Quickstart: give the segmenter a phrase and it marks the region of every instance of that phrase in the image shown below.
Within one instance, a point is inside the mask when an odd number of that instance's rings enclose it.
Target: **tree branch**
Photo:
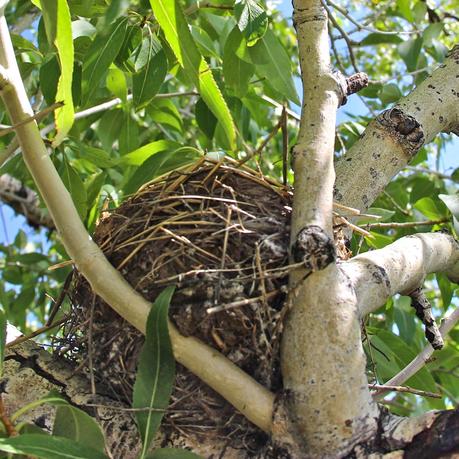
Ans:
[[[459,245],[453,237],[438,231],[437,233],[422,233],[402,238],[382,249],[367,252],[353,258],[340,266],[352,282],[358,301],[360,313],[363,316],[378,309],[392,296],[398,293],[408,295],[422,284],[426,276],[431,273],[443,272],[454,282],[459,282]],[[402,383],[390,383],[395,386]]]
[[[141,295],[133,290],[121,275],[107,260],[101,251],[88,235],[79,217],[72,200],[49,156],[40,134],[37,124],[33,121],[17,127],[16,133],[22,150],[25,162],[49,210],[67,252],[97,294],[129,322],[144,333],[146,320],[151,306]],[[270,431],[274,396],[230,361],[213,349],[194,338],[186,338],[180,335],[171,322],[169,330],[174,352],[176,359],[220,394],[255,424],[265,431]],[[5,18],[0,16],[0,63],[7,72],[7,78],[1,81],[2,97],[12,123],[16,125],[33,115],[20,75]]]
[[[275,432],[275,438],[282,443],[288,442],[292,457],[304,457],[304,451],[308,451],[308,457],[323,457],[325,444],[329,457],[340,457],[351,450],[354,445],[369,438],[377,429],[378,407],[372,401],[365,374],[365,355],[362,349],[356,299],[345,278],[335,263],[332,224],[332,193],[334,178],[333,164],[336,112],[348,93],[348,82],[343,76],[331,72],[327,26],[327,15],[319,0],[295,0],[294,5],[294,21],[297,31],[303,83],[303,103],[298,143],[293,149],[295,180],[291,235],[293,257],[296,262],[302,259],[306,267],[313,271],[308,277],[301,268],[290,274],[291,291],[288,299],[289,309],[282,340],[281,361],[284,386],[287,392],[284,402],[288,427]],[[289,439],[285,432],[293,434]]]
[[[438,68],[409,95],[401,100],[395,107],[384,112],[371,122],[361,137],[336,164],[335,200],[364,212],[382,191],[395,174],[402,170],[424,144],[431,142],[439,132],[459,132],[459,120],[457,78],[457,61],[459,54],[459,46],[455,46],[444,63]]]

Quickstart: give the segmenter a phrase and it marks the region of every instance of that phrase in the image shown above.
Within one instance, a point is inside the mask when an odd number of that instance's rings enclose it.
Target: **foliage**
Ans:
[[[110,2],[102,0],[16,0],[7,5],[6,16],[12,30],[18,61],[29,95],[37,110],[63,100],[64,106],[39,122],[53,148],[52,157],[88,229],[92,231],[103,209],[116,207],[137,188],[155,177],[209,153],[249,159],[249,163],[275,179],[282,180],[283,162],[288,151],[278,124],[283,106],[295,109],[300,104],[294,34],[290,23],[265,2],[252,0],[215,0],[199,4],[193,0],[119,0]],[[331,32],[334,65],[348,75],[359,69],[368,73],[371,83],[340,113],[336,139],[336,156],[344,154],[359,137],[370,118],[411,91],[441,62],[459,34],[458,0],[448,0],[437,6],[423,0],[371,1],[348,2],[337,9],[331,1],[327,4],[337,24]],[[68,259],[55,232],[42,232],[39,238],[20,228],[13,242],[0,244],[0,300],[8,320],[27,332],[36,322],[45,323],[63,283],[70,268],[48,269]],[[442,173],[451,163],[446,154],[452,140],[443,135],[419,152],[408,168],[397,176],[368,212],[381,217],[378,222],[413,222],[421,220],[444,220],[457,211],[443,195],[454,195],[459,169]],[[369,373],[377,382],[384,382],[400,370],[425,344],[424,333],[405,297],[396,297],[366,321]],[[448,407],[459,402],[459,333],[454,329],[444,349],[436,353],[436,359],[407,383],[418,389],[443,393],[443,400],[421,398],[408,394],[395,394],[390,402],[394,412],[405,415],[427,409]],[[352,242],[353,254],[384,246],[406,234],[440,229],[440,224],[370,228],[372,237],[355,236]],[[427,294],[438,317],[456,306],[455,287],[439,274],[427,280]],[[31,188],[35,187],[19,154],[3,165],[0,173],[9,173]],[[15,439],[2,441],[10,450],[40,456]],[[287,123],[289,145],[294,144],[298,121],[291,115]],[[5,149],[14,138],[11,134],[0,138],[0,146]],[[1,123],[10,124],[1,106]],[[272,138],[260,152],[258,148],[270,134]],[[56,445],[60,448],[67,441],[56,436]],[[359,222],[363,226],[377,222],[371,219]],[[342,34],[353,45],[351,53]],[[63,303],[60,314],[66,313],[67,303]],[[292,181],[291,170],[287,171],[287,181]],[[100,104],[118,99],[107,107]]]

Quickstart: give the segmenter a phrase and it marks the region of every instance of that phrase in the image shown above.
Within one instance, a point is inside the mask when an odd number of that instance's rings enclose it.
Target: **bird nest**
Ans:
[[[290,190],[245,167],[202,160],[191,167],[173,172],[149,184],[115,210],[104,213],[93,237],[109,260],[135,289],[152,302],[165,287],[172,284],[177,287],[169,309],[170,318],[183,335],[196,337],[217,349],[263,385],[275,392],[282,388],[279,360],[279,351],[289,268],[289,232],[292,196]],[[94,379],[110,386],[114,395],[123,401],[130,402],[138,357],[144,337],[94,294],[82,276],[77,275],[73,290],[74,319],[66,331],[66,343],[73,343],[76,355],[87,355],[86,360],[80,362],[80,368],[91,369]],[[172,400],[162,426],[167,438],[179,434],[207,441],[212,436],[234,448],[244,450],[249,457],[269,457],[265,448],[266,437],[218,395],[178,364]]]

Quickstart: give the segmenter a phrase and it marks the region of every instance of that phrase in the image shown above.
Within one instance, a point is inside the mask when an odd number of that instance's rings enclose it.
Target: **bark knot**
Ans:
[[[292,247],[292,254],[295,262],[303,262],[307,270],[317,271],[326,268],[328,265],[336,260],[336,252],[333,239],[332,239],[326,234],[322,228],[316,225],[309,225],[301,230],[298,234],[295,242]]]
[[[402,147],[404,151],[410,159],[417,153],[424,143],[425,139],[423,129],[419,122],[413,117],[407,114],[400,108],[395,107],[381,113],[376,119],[377,123],[391,135]]]

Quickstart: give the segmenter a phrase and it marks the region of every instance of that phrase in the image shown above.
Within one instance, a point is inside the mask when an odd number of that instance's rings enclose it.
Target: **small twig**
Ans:
[[[401,385],[421,369],[425,364],[429,362],[434,350],[432,346],[428,344],[411,362],[396,375],[385,383],[386,386],[397,385],[395,386]],[[459,308],[452,310],[452,313],[443,320],[439,329],[442,337],[444,338],[459,320]],[[386,391],[381,391],[373,395],[376,400],[380,400]]]
[[[350,60],[353,67],[356,73],[359,73],[360,71],[357,66],[355,56],[353,51],[353,47],[356,43],[352,41],[348,35],[344,30],[339,24],[331,12],[324,0],[321,0],[322,5],[327,12],[329,18],[333,25],[341,34],[347,45],[349,53]]]
[[[445,180],[450,180],[456,182],[458,182],[459,180],[452,177],[452,176],[430,169],[424,167],[414,166],[406,166],[405,170],[406,169],[411,171],[423,173],[437,176],[438,177]]]
[[[390,35],[411,34],[417,33],[420,31],[387,31],[373,28],[363,25],[351,16],[348,11],[344,8],[338,5],[330,0],[325,0],[329,5],[339,12],[344,16],[353,24],[360,30],[365,30],[373,33],[377,33],[383,35]]]
[[[72,270],[67,276],[65,280],[64,284],[57,299],[52,308],[49,314],[49,316],[45,326],[50,326],[52,323],[64,300],[68,292],[68,289],[72,280],[74,271]]]
[[[19,127],[33,121],[38,121],[42,119],[52,112],[58,108],[62,107],[65,104],[62,102],[57,102],[35,114],[12,126],[10,126],[0,130],[0,137],[5,136],[15,131]]]
[[[244,164],[251,159],[261,154],[261,153],[272,138],[276,135],[282,124],[282,115],[278,122],[273,128],[266,138],[262,141],[261,145],[254,151],[250,154],[247,154],[247,156],[238,162],[237,167],[238,167]]]
[[[334,212],[335,217],[339,220],[344,224],[356,232],[366,237],[368,237],[373,238],[372,234],[360,227],[349,222],[346,218]]]
[[[396,209],[400,211],[403,214],[407,216],[411,216],[411,213],[408,211],[402,208],[395,200],[387,191],[383,191],[384,196],[385,196],[389,199]]]
[[[209,1],[200,1],[198,0],[198,1],[183,11],[185,15],[189,15],[193,14],[200,9],[205,9],[203,8],[210,9],[231,10],[235,8],[231,5],[222,5],[213,3]]]
[[[277,108],[281,109],[285,108],[283,107],[285,106],[266,95],[262,95],[261,98],[265,101]],[[301,117],[296,113],[292,110],[286,107],[286,111],[289,116],[295,120],[299,122],[301,121]]]
[[[41,334],[46,332],[64,323],[68,320],[70,316],[66,315],[59,320],[49,325],[44,326],[39,328],[30,334],[19,337],[5,345],[6,349],[22,343],[30,340]]]
[[[0,394],[0,422],[2,422],[5,428],[8,437],[11,437],[18,436],[18,432],[16,431],[15,427],[7,413],[6,410],[3,400],[2,394]]]
[[[427,391],[420,390],[407,386],[380,385],[378,384],[369,384],[370,391],[371,390],[388,392],[386,391],[394,391],[407,393],[411,393],[417,395],[434,398],[441,399],[443,395]]]
[[[257,301],[261,300],[265,300],[274,296],[280,293],[282,291],[279,289],[272,291],[260,296],[252,298],[248,298],[241,300],[236,301],[222,305],[214,307],[208,308],[206,309],[207,314],[212,314],[235,308],[240,307],[251,304]]]
[[[418,226],[431,226],[446,223],[450,221],[449,217],[444,219],[434,220],[419,221],[409,222],[388,222],[382,223],[384,222],[370,223],[365,225],[365,228],[371,229],[378,228],[376,229],[389,228],[397,229],[406,228],[410,228]]]

